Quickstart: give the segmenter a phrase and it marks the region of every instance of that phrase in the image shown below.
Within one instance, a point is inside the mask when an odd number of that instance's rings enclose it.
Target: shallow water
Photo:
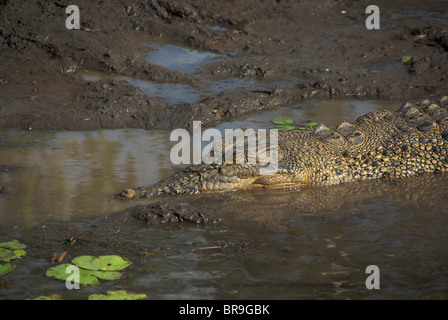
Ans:
[[[195,103],[205,96],[236,88],[249,87],[261,89],[270,89],[280,87],[287,85],[287,82],[277,81],[278,82],[266,83],[253,81],[236,78],[229,78],[211,82],[205,82],[205,84],[197,87],[179,83],[159,83],[152,81],[139,79],[123,76],[112,76],[108,74],[94,71],[88,71],[81,74],[82,78],[87,81],[111,80],[120,81],[125,81],[141,90],[150,98],[161,98],[170,103]]]
[[[431,3],[431,8],[432,9],[428,10],[428,4],[424,2],[420,2],[410,3],[404,8],[398,12],[391,12],[385,13],[386,21],[387,21],[386,26],[395,26],[402,19],[407,17],[420,18],[424,19],[428,21],[435,21],[446,22],[447,17],[448,19],[447,5],[445,0],[432,0]]]
[[[120,254],[133,259],[133,265],[119,281],[102,281],[100,287],[83,287],[79,290],[67,290],[63,282],[47,279],[44,274],[49,265],[48,256],[40,255],[26,256],[18,262],[16,270],[2,279],[1,299],[22,299],[58,293],[65,299],[85,299],[90,293],[103,293],[108,290],[119,289],[146,293],[150,299],[301,299],[327,298],[334,299],[448,298],[448,223],[447,176],[432,176],[406,180],[397,186],[378,182],[360,183],[329,187],[265,192],[236,192],[183,199],[223,220],[217,224],[133,228],[121,230],[121,240],[125,245],[120,248]],[[13,163],[23,167],[14,172],[0,172],[0,187],[6,185],[16,190],[9,194],[0,194],[0,224],[19,223],[32,233],[35,227],[54,220],[75,221],[91,221],[137,203],[113,200],[110,195],[124,188],[155,183],[179,169],[169,161],[169,132],[124,129],[86,132],[45,132],[6,130],[0,131],[0,163]],[[258,115],[248,115],[238,121],[222,124],[218,128],[265,128],[274,125],[269,121],[275,117],[289,117],[300,120],[313,120],[335,126],[341,120],[351,120],[369,111],[386,108],[393,110],[399,107],[400,103],[349,100],[305,103]],[[369,290],[365,287],[367,265],[378,265],[380,272],[380,290]],[[74,254],[95,254],[95,252],[77,252]],[[132,250],[137,243],[140,251]],[[11,240],[2,236],[1,241]]]
[[[201,97],[201,93],[198,89],[188,85],[177,83],[159,83],[152,81],[139,79],[123,76],[111,76],[110,74],[94,71],[85,71],[81,75],[84,80],[89,81],[110,80],[121,81],[125,81],[141,90],[150,98],[161,98],[170,103],[180,103],[184,102],[189,103],[196,103]]]
[[[214,62],[225,60],[227,57],[224,55],[220,55],[209,52],[201,52],[197,50],[184,48],[173,44],[152,44],[148,46],[152,48],[146,57],[146,61],[149,63],[161,66],[172,70],[176,70],[185,73],[193,73],[201,66]]]
[[[91,217],[106,214],[120,207],[120,205],[110,200],[110,195],[125,186],[147,184],[149,181],[155,183],[175,168],[169,161],[169,136],[164,132],[125,129],[123,130],[105,130],[86,132],[42,132],[9,130],[0,132],[2,139],[0,162],[17,164],[23,168],[11,174],[1,174],[1,183],[8,185],[18,192],[0,197],[0,222],[5,223],[15,221],[29,226],[51,219],[69,219],[79,217]]]
[[[288,81],[261,81],[248,80],[232,77],[216,80],[201,76],[200,84],[195,86],[179,83],[161,83],[124,76],[119,76],[93,70],[85,70],[79,74],[86,81],[112,80],[119,81],[126,81],[132,85],[139,88],[150,98],[161,98],[171,103],[196,103],[202,98],[208,95],[216,94],[223,91],[238,88],[248,87],[263,90],[267,90],[288,85]],[[147,46],[150,48],[146,58],[147,62],[156,65],[172,70],[179,71],[188,74],[193,75],[202,67],[217,62],[229,59],[228,55],[220,55],[209,52],[205,52],[189,49],[171,44],[151,44]]]

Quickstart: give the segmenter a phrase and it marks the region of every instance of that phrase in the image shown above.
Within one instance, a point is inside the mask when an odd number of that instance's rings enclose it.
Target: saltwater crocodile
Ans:
[[[358,118],[354,123],[343,122],[333,130],[320,123],[313,132],[289,131],[278,133],[278,171],[270,175],[261,175],[260,170],[264,164],[233,164],[235,163],[193,165],[151,186],[123,190],[116,196],[126,199],[132,199],[174,194],[187,194],[261,188],[292,188],[308,185],[340,184],[349,181],[369,179],[383,179],[393,181],[412,176],[428,173],[444,173],[448,171],[448,95],[438,99],[427,99],[417,103],[406,103],[397,112],[383,111],[371,112]]]

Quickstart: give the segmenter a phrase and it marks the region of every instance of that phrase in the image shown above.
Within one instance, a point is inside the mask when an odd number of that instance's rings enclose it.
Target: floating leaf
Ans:
[[[307,124],[311,127],[315,126],[318,124],[315,122],[310,122]]]
[[[19,259],[23,257],[26,253],[24,250],[11,250],[3,248],[0,248],[0,261],[4,262],[8,262],[13,259]]]
[[[67,268],[74,265],[79,271],[79,283],[83,285],[99,285],[99,279],[106,280],[116,280],[120,278],[122,274],[119,270],[121,270],[129,266],[131,263],[116,255],[100,256],[98,257],[85,255],[87,256],[81,256],[75,257],[72,261],[73,264],[67,263],[53,267],[47,270],[46,276],[65,281],[68,277],[72,276],[73,272],[67,272]]]
[[[146,294],[139,294],[127,292],[126,290],[117,290],[115,291],[108,291],[106,295],[100,294],[93,294],[88,297],[89,300],[135,300],[148,298]]]
[[[26,245],[21,243],[17,240],[13,240],[8,242],[0,242],[0,262],[9,262],[10,260],[22,258],[26,253],[23,249],[27,247]],[[15,269],[15,265],[8,263],[0,264],[0,275],[4,275],[7,274]]]
[[[79,283],[83,285],[88,285],[95,286],[100,284],[98,279],[107,280],[118,280],[121,276],[121,272],[117,271],[107,271],[87,270],[82,268],[78,268],[79,272]],[[59,280],[66,281],[68,277],[72,276],[74,274],[71,272],[66,272],[68,267],[74,265],[67,263],[50,268],[47,271],[45,276]]]
[[[121,278],[122,273],[119,271],[93,271],[90,273],[100,279],[105,280],[116,280]],[[92,271],[90,270],[84,270],[87,271]],[[81,268],[80,270],[82,270]]]
[[[73,259],[72,263],[82,268],[89,270],[103,270],[101,271],[110,270],[121,270],[131,265],[131,263],[125,260],[121,257],[117,255],[100,256],[100,257],[91,256],[85,255],[87,256],[80,256]]]
[[[8,249],[0,248],[0,261],[5,262],[10,261],[13,257],[14,256],[13,251]]]
[[[58,294],[54,294],[50,296],[41,296],[31,299],[26,299],[29,300],[62,300],[60,295]]]
[[[11,250],[24,249],[27,247],[26,245],[21,243],[17,240],[16,239],[8,242],[4,242],[0,243],[0,248],[11,249]]]
[[[406,63],[412,61],[413,57],[414,56],[402,56],[401,58],[401,62],[404,63]]]
[[[273,120],[272,118],[272,122],[279,125],[286,125],[294,123],[294,120],[293,120],[289,118],[274,118]]]
[[[72,272],[67,272],[67,268],[74,265],[69,263],[65,263],[51,268],[46,271],[45,275],[48,277],[56,279],[65,281],[70,276],[72,276]],[[94,284],[92,285],[99,284],[98,278],[94,277],[94,279],[89,279],[89,275],[86,275],[86,277],[82,277],[81,274],[82,270],[80,268],[79,271],[79,282],[83,284]]]
[[[7,274],[15,269],[15,265],[13,265],[9,263],[4,263],[6,264],[0,264],[0,276]]]
[[[46,274],[47,277],[52,277],[59,280],[66,280],[67,278],[71,273],[66,273],[67,267],[72,265],[68,263],[64,264],[62,264],[51,268],[47,270],[45,274]]]
[[[24,250],[15,250],[13,251],[14,255],[13,259],[19,259],[23,257],[26,253]]]
[[[280,131],[287,131],[295,129],[295,127],[290,125],[284,124],[286,125],[278,125],[273,128],[274,129],[276,129]]]

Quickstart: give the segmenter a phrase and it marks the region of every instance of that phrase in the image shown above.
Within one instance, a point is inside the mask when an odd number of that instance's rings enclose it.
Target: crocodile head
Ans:
[[[244,153],[239,156],[234,152],[234,157],[230,163],[216,164],[202,164],[190,166],[151,186],[122,190],[117,196],[122,199],[133,199],[144,198],[162,195],[187,194],[230,191],[235,190],[289,188],[297,187],[308,183],[313,170],[311,165],[313,159],[317,159],[316,150],[308,140],[313,138],[309,135],[286,135],[279,133],[278,137],[275,137],[277,143],[272,144],[270,139],[265,153],[250,153],[251,148],[245,149]],[[224,155],[227,149],[223,148]],[[297,143],[299,138],[302,143]],[[296,151],[300,148],[301,152]]]
[[[297,187],[301,185],[304,179],[304,175],[288,172],[280,168],[270,174],[262,174],[261,170],[266,167],[260,165],[240,164],[232,164],[212,165],[202,164],[200,165],[192,166],[176,173],[166,179],[159,182],[153,185],[131,189],[125,189],[118,193],[117,197],[123,199],[132,199],[145,198],[164,195],[174,195],[191,194],[213,192],[222,192],[236,190],[247,190],[251,189]]]
[[[305,185],[318,183],[327,174],[325,168],[329,162],[335,162],[334,157],[326,145],[311,133],[293,132],[284,133],[280,131],[277,138],[277,143],[272,145],[270,141],[265,153],[251,153],[249,148],[239,157],[234,157],[233,162],[220,164],[208,164],[204,163],[188,167],[153,185],[131,189],[124,189],[115,196],[122,199],[132,199],[145,198],[163,195],[188,194],[215,192],[222,192],[235,190],[293,188]],[[331,170],[336,170],[339,166],[335,164],[331,166]],[[337,175],[328,174],[330,180]]]

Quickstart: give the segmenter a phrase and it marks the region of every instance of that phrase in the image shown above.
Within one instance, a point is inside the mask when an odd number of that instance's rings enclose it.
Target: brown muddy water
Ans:
[[[120,231],[123,245],[120,254],[132,260],[133,264],[120,280],[102,281],[100,286],[68,291],[64,282],[45,278],[45,271],[51,266],[48,255],[29,255],[17,262],[16,270],[1,278],[0,299],[27,299],[43,295],[60,294],[63,299],[86,299],[88,295],[119,289],[145,294],[151,299],[448,299],[448,177],[439,174],[406,180],[396,185],[375,181],[328,187],[256,192],[237,192],[189,197],[181,199],[209,212],[211,216],[221,218],[219,223],[201,225],[141,226]],[[169,151],[174,142],[169,142],[169,132],[124,129],[84,132],[44,132],[13,130],[0,130],[0,163],[12,163],[22,167],[12,172],[0,172],[0,188],[7,185],[12,192],[0,194],[0,224],[21,224],[25,234],[33,233],[52,221],[91,222],[132,205],[154,201],[123,202],[112,199],[112,195],[123,188],[153,184],[179,169],[169,161]],[[389,102],[349,100],[304,103],[257,115],[249,115],[234,122],[221,124],[218,128],[272,128],[271,118],[288,117],[300,120],[311,120],[333,125],[343,120],[352,120],[369,111],[385,108],[395,110],[403,102]],[[380,274],[380,289],[366,289],[366,268],[370,265],[378,266]],[[91,252],[77,252],[73,254],[98,254],[91,248]],[[3,235],[0,241],[12,240]]]

